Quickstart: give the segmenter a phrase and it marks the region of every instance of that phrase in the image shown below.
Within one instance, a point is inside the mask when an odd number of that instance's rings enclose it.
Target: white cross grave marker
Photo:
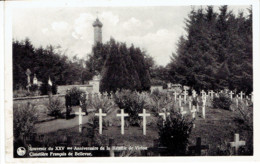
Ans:
[[[183,118],[184,114],[188,113],[182,109],[184,108],[182,106],[180,109],[180,113],[182,116]]]
[[[159,116],[162,116],[163,119],[163,127],[166,120],[166,114],[167,116],[170,115],[170,112],[166,112],[166,110],[164,110],[165,112],[159,113]],[[164,108],[165,109],[165,108]]]
[[[165,107],[164,109],[163,107],[163,111],[165,111],[165,112],[159,113],[160,116],[162,116],[163,120],[166,121],[166,115],[170,115],[170,112],[166,112]]]
[[[180,94],[178,99],[179,101],[179,106],[183,105],[182,104],[182,98]]]
[[[193,107],[191,108],[194,108],[190,111],[192,114],[192,118],[195,118],[196,116],[196,110],[194,104]]]
[[[241,91],[240,94],[240,98],[242,101],[244,93]]]
[[[184,102],[186,105],[186,96],[188,95],[186,89],[185,90],[183,94],[184,96]]]
[[[213,98],[214,92],[212,89],[209,93],[210,97]]]
[[[80,108],[79,107],[79,112],[75,112],[75,114],[79,116],[79,131],[81,134],[82,130],[82,116],[86,115],[86,113],[81,111],[83,110]]]
[[[205,96],[206,93],[203,89],[201,92],[202,96]]]
[[[192,104],[192,100],[189,100],[189,110],[193,109],[191,108]]]
[[[192,97],[195,98],[196,96],[196,91],[194,90],[192,90]]]
[[[124,126],[125,122],[124,121],[124,117],[130,116],[127,114],[125,114],[123,109],[121,109],[121,114],[117,114],[118,117],[121,117],[121,134],[124,135]]]
[[[233,147],[235,147],[235,154],[239,153],[238,152],[238,150],[240,146],[244,146],[245,145],[245,141],[239,141],[239,134],[235,134],[234,137],[234,142],[230,142],[230,146]]]
[[[203,105],[202,108],[202,116],[204,120],[205,118],[205,105]]]
[[[228,94],[230,94],[231,101],[233,99],[233,95],[234,93],[232,91]]]
[[[146,135],[146,117],[151,115],[148,113],[147,114],[145,109],[143,109],[143,113],[141,114],[137,114],[141,117],[143,117],[143,135]]]
[[[102,109],[99,109],[99,113],[95,113],[95,116],[99,116],[99,134],[102,134],[102,116],[106,116],[106,114],[104,113],[102,113]]]
[[[177,97],[177,93],[178,92],[174,91],[174,98],[176,102]]]

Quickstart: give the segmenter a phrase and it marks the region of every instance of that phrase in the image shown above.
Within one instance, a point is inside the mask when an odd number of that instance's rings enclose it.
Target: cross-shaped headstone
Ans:
[[[141,117],[143,117],[143,135],[146,135],[146,117],[150,116],[150,114],[145,112],[147,111],[144,109],[143,108],[143,113],[141,114],[137,114]]]
[[[183,107],[180,107],[180,113],[182,116],[183,117],[187,112],[183,110]]]
[[[210,97],[213,98],[214,92],[212,89],[209,93]]]
[[[196,145],[194,146],[189,146],[189,149],[190,151],[195,150],[195,155],[201,155],[201,150],[205,149],[209,149],[209,145],[201,145],[201,139],[199,136],[196,140]]]
[[[202,109],[202,116],[204,120],[205,118],[205,106],[203,104]]]
[[[123,109],[121,109],[121,114],[117,114],[118,117],[121,117],[121,134],[124,135],[124,123],[125,125],[124,121],[124,117],[130,116],[127,114],[125,114]]]
[[[186,100],[187,94],[188,96],[186,89],[183,94],[184,95],[184,99],[183,99],[185,104],[186,104]]]
[[[193,109],[191,108],[192,106],[192,100],[189,100],[189,110]]]
[[[239,141],[239,134],[235,134],[234,137],[234,142],[230,142],[230,146],[233,147],[235,147],[235,154],[238,154],[238,150],[240,146],[244,146],[246,144],[245,141]]]
[[[202,101],[204,107],[206,104],[206,96],[202,96]]]
[[[192,114],[192,118],[195,118],[196,116],[196,110],[194,104],[193,107],[191,108],[194,108],[190,111]]]
[[[106,114],[104,113],[102,113],[102,109],[99,109],[99,113],[94,113],[96,114],[94,115],[99,117],[99,134],[102,134],[102,116],[106,116]]]
[[[197,95],[196,91],[194,90],[193,89],[192,94],[192,95],[194,99]]]
[[[163,120],[166,121],[166,115],[170,115],[170,112],[166,112],[167,111],[165,110],[162,111],[166,111],[164,112],[159,113],[159,116],[162,116]],[[164,107],[164,109],[165,109],[165,108]]]
[[[244,93],[241,91],[240,94],[240,98],[242,101]]]
[[[206,93],[203,89],[201,92],[202,96],[205,96]]]
[[[179,101],[179,108],[182,104],[182,98],[180,94],[178,99]]]
[[[75,114],[79,116],[79,131],[81,134],[82,130],[82,116],[86,115],[86,113],[81,111],[83,110],[80,108],[79,107],[79,112],[75,112]]]
[[[170,115],[170,112],[166,112],[166,109],[164,108],[163,107],[164,111],[163,109],[164,112],[159,113],[159,116],[162,116],[163,120],[163,127],[166,120],[166,116]]]
[[[233,99],[233,95],[234,93],[232,91],[228,94],[230,94],[231,101]]]
[[[176,103],[177,97],[177,91],[174,90],[174,99]]]

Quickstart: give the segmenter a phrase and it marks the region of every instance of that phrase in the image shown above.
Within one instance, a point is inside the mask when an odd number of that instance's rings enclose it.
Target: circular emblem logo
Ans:
[[[26,149],[23,147],[19,147],[17,150],[17,154],[20,156],[24,156],[26,152]]]

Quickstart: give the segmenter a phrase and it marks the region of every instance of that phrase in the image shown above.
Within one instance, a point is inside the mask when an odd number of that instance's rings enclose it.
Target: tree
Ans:
[[[97,68],[91,67],[93,68],[92,72],[101,72],[102,77],[100,85],[100,92],[116,92],[117,90],[128,89],[133,91],[135,90],[139,91],[146,90],[150,90],[150,79],[148,62],[145,62],[145,57],[144,59],[145,54],[139,48],[135,48],[133,45],[128,49],[125,43],[117,43],[114,39],[110,39],[110,41],[105,44],[101,45],[100,49],[103,49],[103,52],[106,52],[106,59],[101,57],[105,55],[95,56],[97,57],[91,56],[89,60],[105,60],[99,63],[103,63],[105,65],[99,64],[95,64]],[[92,62],[94,63],[98,63],[97,61]]]
[[[194,8],[190,13],[188,18],[186,21],[186,26],[187,36],[182,36],[178,42],[176,54],[173,54],[169,67],[169,74],[171,82],[179,83],[190,86],[196,90],[221,89],[225,88],[241,90],[248,92],[252,91],[252,17],[250,13],[249,16],[245,17],[242,12],[236,17],[232,12],[228,10],[228,6],[223,6],[219,7],[220,13],[215,12],[212,6],[208,6],[204,11],[202,8],[195,10]]]
[[[88,80],[92,77],[91,73],[82,65],[86,62],[82,59],[78,59],[76,56],[73,61],[68,59],[65,53],[58,51],[57,52],[57,48],[51,45],[44,48],[42,47],[36,48],[32,45],[30,40],[27,38],[23,41],[16,41],[18,40],[13,41],[13,88],[16,89],[21,88],[25,88],[27,84],[27,78],[25,72],[28,68],[31,70],[32,74],[36,74],[39,81],[45,81],[50,77],[55,84],[60,85],[78,83]]]

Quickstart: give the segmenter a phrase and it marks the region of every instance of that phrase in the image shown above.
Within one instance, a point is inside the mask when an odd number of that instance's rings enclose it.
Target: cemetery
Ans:
[[[111,37],[108,42],[102,43],[102,24],[98,17],[92,22],[86,22],[94,27],[94,42],[91,53],[87,55],[87,59],[79,59],[75,56],[71,59],[51,46],[35,48],[29,39],[22,41],[13,40],[13,115],[14,157],[21,157],[19,151],[28,150],[24,157],[99,157],[164,156],[253,156],[253,109],[254,105],[252,63],[252,8],[249,8],[247,14],[242,13],[237,15],[228,10],[228,6],[219,6],[217,13],[211,5],[204,8],[193,8],[185,20],[187,36],[181,36],[176,44],[177,49],[169,59],[169,63],[165,66],[157,65],[154,58],[141,48],[136,46],[117,41]]]
[[[193,93],[197,96],[186,95],[186,91],[177,94],[176,102],[174,96],[177,93],[165,93],[158,90],[151,93],[132,93],[141,100],[136,105],[138,113],[127,113],[126,109],[130,107],[120,108],[128,103],[122,104],[122,102],[127,101],[127,95],[131,96],[130,91],[124,90],[123,93],[116,92],[115,94],[110,96],[103,94],[88,94],[86,99],[86,92],[81,95],[84,99],[79,100],[81,104],[66,107],[65,97],[57,97],[52,96],[44,102],[27,104],[14,101],[14,111],[23,109],[30,110],[35,107],[37,111],[32,115],[37,115],[37,119],[41,118],[41,121],[35,121],[33,132],[25,133],[20,129],[17,139],[33,147],[50,146],[94,146],[98,147],[107,145],[113,141],[114,146],[143,146],[146,150],[134,150],[114,151],[116,156],[124,155],[129,156],[162,155],[171,155],[166,145],[160,143],[160,137],[159,129],[167,125],[167,120],[172,119],[173,115],[178,117],[179,121],[183,121],[187,122],[188,133],[187,154],[176,151],[176,155],[231,155],[251,153],[252,139],[252,129],[242,126],[253,126],[249,119],[252,119],[253,99],[239,96],[231,99],[228,93],[216,93],[210,90],[207,94],[204,90],[201,94]],[[50,120],[48,114],[51,101],[59,101],[61,106],[60,113],[62,113]],[[226,96],[231,102],[228,110],[214,107],[214,102],[220,96]],[[95,151],[96,155],[107,156],[111,155],[111,152],[101,151]],[[163,147],[162,152],[156,149],[155,144],[159,148],[157,140]],[[23,124],[24,131],[32,125]],[[197,145],[201,145],[201,149],[196,148]],[[68,115],[67,110],[71,110]],[[27,112],[27,116],[31,115]]]

